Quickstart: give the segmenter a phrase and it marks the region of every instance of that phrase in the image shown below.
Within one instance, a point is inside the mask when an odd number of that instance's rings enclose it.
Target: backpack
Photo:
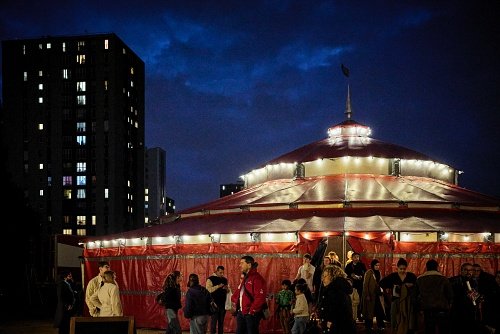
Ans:
[[[164,291],[160,293],[156,296],[156,302],[161,306],[165,307],[166,303],[166,292]]]

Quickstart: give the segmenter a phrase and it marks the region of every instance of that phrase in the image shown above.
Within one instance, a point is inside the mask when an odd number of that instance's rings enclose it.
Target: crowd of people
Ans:
[[[428,259],[424,273],[418,276],[408,270],[408,261],[402,258],[397,261],[397,270],[383,277],[378,259],[372,259],[368,268],[361,260],[361,255],[350,251],[346,265],[342,265],[335,252],[330,252],[321,259],[321,263],[315,268],[310,254],[303,254],[303,263],[298,269],[293,281],[286,279],[282,280],[280,290],[274,293],[275,313],[284,334],[315,334],[321,332],[327,334],[356,334],[356,322],[363,323],[367,333],[384,332],[387,323],[392,334],[407,334],[411,333],[442,334],[475,331],[479,334],[495,332],[499,328],[500,300],[500,271],[493,275],[482,270],[480,264],[462,263],[458,276],[446,277],[439,270],[439,263],[434,259]],[[226,312],[231,312],[236,320],[236,334],[258,334],[260,321],[265,318],[264,314],[269,305],[267,282],[257,270],[258,264],[252,256],[241,256],[239,264],[240,280],[232,291],[224,274],[225,268],[219,265],[202,287],[197,274],[191,273],[188,278],[184,307],[181,302],[181,283],[183,276],[180,271],[174,271],[165,278],[163,285],[165,314],[167,322],[167,334],[182,334],[178,313],[182,308],[184,317],[189,319],[190,334],[223,334]],[[123,316],[118,283],[108,261],[99,262],[99,274],[90,280],[85,291],[85,301],[92,317]],[[69,320],[76,312],[78,294],[72,286],[72,276],[70,272],[63,272],[57,289],[58,301],[54,324],[61,334],[69,334]]]

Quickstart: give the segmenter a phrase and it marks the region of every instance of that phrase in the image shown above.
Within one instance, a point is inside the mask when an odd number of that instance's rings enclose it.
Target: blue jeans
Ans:
[[[292,328],[291,331],[292,334],[302,334],[305,332],[309,317],[305,316],[299,316],[294,318],[294,323]]]
[[[179,320],[176,311],[172,309],[166,309],[166,315],[168,323],[166,331],[166,334],[181,334],[182,332]]]
[[[243,315],[241,311],[239,311],[236,318],[237,324],[236,334],[259,334],[258,328],[259,329],[260,316],[251,315],[247,314],[248,315]]]
[[[196,315],[198,316],[193,316],[190,320],[190,334],[206,334],[208,323],[209,315]]]

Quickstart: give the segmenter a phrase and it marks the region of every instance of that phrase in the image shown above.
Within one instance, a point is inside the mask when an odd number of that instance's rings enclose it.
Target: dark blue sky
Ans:
[[[183,209],[217,199],[219,184],[236,182],[239,176],[282,154],[309,143],[325,138],[328,127],[343,121],[347,82],[340,69],[342,63],[350,68],[353,119],[372,128],[372,137],[416,150],[464,171],[458,183],[463,187],[500,197],[500,60],[500,12],[496,1],[400,1],[394,2],[360,1],[188,1],[20,1],[0,3],[0,40],[34,38],[46,35],[70,35],[114,32],[142,58],[146,65],[146,143],[147,147],[161,147],[167,151],[167,195],[176,200],[177,209]]]

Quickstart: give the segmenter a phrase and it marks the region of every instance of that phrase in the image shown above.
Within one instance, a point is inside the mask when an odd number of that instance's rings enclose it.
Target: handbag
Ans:
[[[225,306],[225,310],[227,311],[231,311],[233,309],[231,299],[232,295],[232,291],[228,288],[228,291],[226,297]]]
[[[267,302],[264,307],[266,307],[262,310],[263,318],[263,319],[267,320],[268,319],[272,316],[271,315],[268,305],[267,306]]]
[[[217,304],[216,304],[214,300],[211,300],[209,305],[210,313],[210,314],[214,314],[218,312],[219,309]]]

